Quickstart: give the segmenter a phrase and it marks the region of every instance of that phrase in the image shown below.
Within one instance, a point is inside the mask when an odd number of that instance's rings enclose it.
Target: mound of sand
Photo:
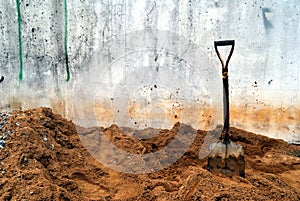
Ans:
[[[97,127],[89,128],[76,127],[73,123],[52,112],[50,108],[39,108],[37,109],[0,114],[0,200],[300,200],[300,147],[289,144],[281,140],[272,139],[259,135],[234,128],[231,128],[232,141],[242,145],[245,151],[246,167],[246,178],[236,177],[228,178],[222,175],[211,174],[206,168],[207,159],[200,160],[198,154],[206,133],[202,131],[197,131],[196,139],[190,148],[177,162],[162,170],[146,174],[127,174],[114,171],[102,165],[92,157],[83,146],[77,133],[81,133],[84,140],[92,140],[94,135],[104,135],[119,148],[134,153],[147,153],[154,152],[163,148],[175,137],[177,124],[170,130],[154,130],[158,133],[156,137],[145,140],[136,139],[131,133],[135,131],[131,128],[121,129],[115,125],[105,129]],[[147,129],[141,132],[148,133]]]

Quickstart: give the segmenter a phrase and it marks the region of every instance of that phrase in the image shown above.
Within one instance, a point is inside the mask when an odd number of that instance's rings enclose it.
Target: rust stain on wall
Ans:
[[[282,108],[263,107],[263,108],[248,107],[247,109],[240,107],[232,107],[230,112],[231,116],[231,123],[238,127],[250,130],[254,130],[259,133],[260,132],[264,134],[269,133],[269,136],[276,137],[285,138],[284,134],[285,135],[294,135],[300,139],[300,110],[293,106],[286,109]]]
[[[232,105],[230,108],[230,114],[231,126],[233,126],[265,135],[276,138],[281,138],[289,141],[292,139],[300,140],[300,109],[295,107],[283,108],[274,108],[266,106],[265,107]],[[173,100],[163,100],[147,105],[135,102],[131,102],[126,110],[129,114],[125,115],[119,115],[129,118],[134,123],[135,121],[146,122],[156,121],[157,122],[162,122],[161,125],[173,125],[177,122],[183,122],[191,125],[195,128],[203,130],[209,130],[214,129],[212,120],[217,118],[222,125],[223,119],[223,113],[215,113],[214,108],[206,107],[195,102],[193,103],[179,103]],[[76,124],[76,119],[80,118],[87,122],[101,126],[108,127],[113,123],[118,113],[109,105],[99,102],[81,105],[73,109],[74,105],[64,97],[59,100],[51,100],[51,106],[54,112],[73,120]],[[9,110],[18,109],[29,109],[35,107],[41,103],[36,102],[24,103],[20,100],[16,98],[10,98],[7,104],[2,103],[1,107]]]
[[[65,117],[67,116],[66,111],[66,102],[63,100],[58,101],[54,100],[52,102],[52,109],[54,113],[57,113]]]
[[[110,126],[112,124],[113,120],[113,112],[111,108],[104,104],[97,102],[95,104],[95,108],[89,108],[89,110],[94,109],[95,115],[96,118],[99,123],[104,123],[103,126]]]
[[[152,121],[161,122],[161,125],[173,125],[177,122],[180,122],[191,125],[196,128],[204,130],[209,130],[212,116],[213,116],[213,112],[212,108],[202,106],[196,103],[188,103],[190,104],[183,103],[179,103],[173,100],[166,100],[151,104],[143,105],[144,104],[135,103],[128,106],[128,114],[130,118],[134,121],[143,121],[150,122]]]
[[[16,110],[22,109],[22,102],[16,98],[12,97],[8,99],[8,104],[6,105],[10,108],[9,109],[13,110],[17,109]]]

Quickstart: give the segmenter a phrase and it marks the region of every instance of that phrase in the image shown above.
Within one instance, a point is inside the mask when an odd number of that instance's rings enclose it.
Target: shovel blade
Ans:
[[[218,142],[220,143],[215,143],[210,146],[210,152],[208,158],[208,170],[212,172],[213,173],[217,174],[221,173],[227,176],[231,177],[235,175],[238,176],[245,177],[245,166],[244,151],[242,146],[238,144],[234,144],[233,142],[229,142],[227,145],[227,151],[226,149],[226,145],[222,142]]]

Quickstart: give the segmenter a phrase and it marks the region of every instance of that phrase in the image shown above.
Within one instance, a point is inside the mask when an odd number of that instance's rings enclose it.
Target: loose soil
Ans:
[[[291,145],[281,140],[273,139],[235,128],[230,128],[232,141],[244,147],[246,164],[246,173],[245,178],[237,176],[229,177],[213,174],[206,169],[207,163],[207,158],[199,160],[199,151],[206,135],[205,131],[197,131],[196,138],[187,152],[175,163],[159,171],[145,174],[126,174],[115,171],[101,164],[90,155],[82,144],[78,133],[82,134],[81,139],[90,140],[91,145],[95,143],[93,136],[103,133],[112,143],[121,149],[134,153],[143,154],[158,151],[170,143],[176,134],[179,124],[175,124],[171,130],[161,129],[151,129],[158,133],[155,137],[144,140],[136,138],[131,134],[135,132],[133,128],[120,128],[116,125],[106,128],[95,127],[91,128],[84,128],[76,126],[59,115],[53,114],[50,108],[38,108],[33,110],[15,111],[8,114],[2,113],[0,121],[1,139],[7,143],[0,150],[0,200],[129,200],[217,200],[300,200],[300,146]],[[150,131],[146,128],[144,134]]]

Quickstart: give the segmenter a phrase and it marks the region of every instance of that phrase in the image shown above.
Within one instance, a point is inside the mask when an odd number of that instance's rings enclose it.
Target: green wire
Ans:
[[[70,79],[69,60],[68,62],[68,51],[67,46],[68,48],[67,41],[68,30],[67,32],[68,25],[68,21],[67,8],[67,0],[64,0],[64,41],[65,57],[66,67],[67,77],[66,81],[68,82]]]
[[[16,0],[17,9],[18,17],[18,31],[19,49],[19,54],[20,66],[19,79],[22,80],[23,76],[23,65],[22,46],[22,42],[21,23],[21,18],[20,5],[19,0]],[[65,16],[64,23],[64,43],[65,55],[66,69],[67,73],[67,77],[66,81],[68,82],[70,79],[70,75],[68,57],[67,41],[67,37],[68,33],[67,30],[68,26],[67,5],[67,0],[64,0],[64,12]]]
[[[23,64],[22,47],[22,41],[21,24],[21,19],[20,4],[19,0],[16,0],[16,4],[18,17],[18,33],[19,49],[19,53],[20,67],[19,76],[19,80],[22,80],[23,76]]]

